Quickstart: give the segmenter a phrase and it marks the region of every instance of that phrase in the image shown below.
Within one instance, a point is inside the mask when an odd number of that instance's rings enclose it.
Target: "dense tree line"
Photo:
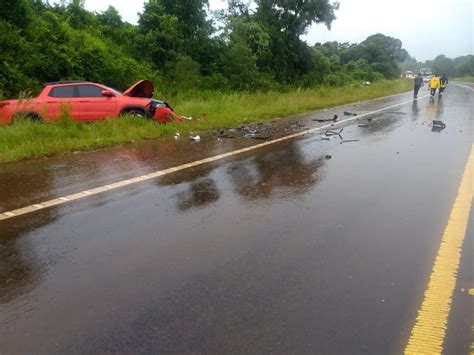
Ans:
[[[434,73],[440,75],[444,73],[450,78],[457,77],[474,76],[474,55],[469,55],[457,57],[453,59],[449,58],[442,54],[440,54],[433,60],[428,60],[423,62],[419,62],[414,58],[409,55],[401,65],[401,68],[406,71],[409,70],[418,73],[421,68],[431,68]]]
[[[161,94],[170,95],[185,91],[210,90],[278,90],[290,87],[312,87],[320,85],[341,85],[356,81],[368,81],[398,77],[400,73],[399,65],[407,56],[400,40],[376,33],[358,44],[332,42],[310,46],[300,38],[313,23],[322,23],[329,27],[336,17],[338,3],[327,0],[256,0],[252,1],[228,0],[228,10],[210,13],[208,0],[148,0],[136,26],[125,22],[114,7],[109,7],[105,12],[95,13],[85,10],[83,0],[63,0],[60,4],[50,5],[46,0],[4,0],[0,17],[0,97],[14,97],[27,88],[39,88],[43,82],[71,79],[91,80],[122,89],[139,79],[148,78],[154,82]]]

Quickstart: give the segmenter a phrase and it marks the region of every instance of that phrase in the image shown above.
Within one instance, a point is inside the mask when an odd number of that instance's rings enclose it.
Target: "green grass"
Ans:
[[[455,78],[452,80],[459,81],[473,83],[474,83],[474,77],[458,77],[460,78]]]
[[[172,102],[178,114],[195,117],[191,122],[161,125],[149,120],[131,117],[125,117],[118,119],[111,119],[91,124],[75,122],[66,118],[54,123],[40,124],[24,120],[8,126],[0,126],[0,162],[7,162],[26,158],[46,156],[74,151],[100,148],[140,140],[172,135],[176,132],[183,134],[219,128],[236,126],[240,124],[296,114],[389,95],[409,91],[412,87],[412,81],[400,79],[391,81],[381,81],[368,86],[356,85],[337,88],[321,88],[313,90],[298,90],[286,93],[235,93],[231,94],[211,93],[208,96],[194,99],[178,98]]]

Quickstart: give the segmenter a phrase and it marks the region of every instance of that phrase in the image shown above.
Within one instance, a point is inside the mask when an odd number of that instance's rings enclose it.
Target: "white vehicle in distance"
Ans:
[[[420,71],[421,76],[423,77],[423,81],[425,82],[429,82],[434,75],[433,76],[432,69],[430,68],[421,68]]]

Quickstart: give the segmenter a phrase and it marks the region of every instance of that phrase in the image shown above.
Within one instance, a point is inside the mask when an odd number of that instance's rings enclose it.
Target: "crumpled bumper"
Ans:
[[[168,107],[158,107],[155,112],[152,118],[152,119],[157,121],[161,123],[172,122],[183,122],[186,120],[182,117],[177,115]]]

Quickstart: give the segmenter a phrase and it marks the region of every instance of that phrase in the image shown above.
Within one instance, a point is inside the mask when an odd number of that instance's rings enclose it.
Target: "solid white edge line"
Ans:
[[[474,87],[472,86],[466,85],[460,82],[452,82],[451,84],[455,86],[457,86],[469,89],[472,91],[474,91]]]

